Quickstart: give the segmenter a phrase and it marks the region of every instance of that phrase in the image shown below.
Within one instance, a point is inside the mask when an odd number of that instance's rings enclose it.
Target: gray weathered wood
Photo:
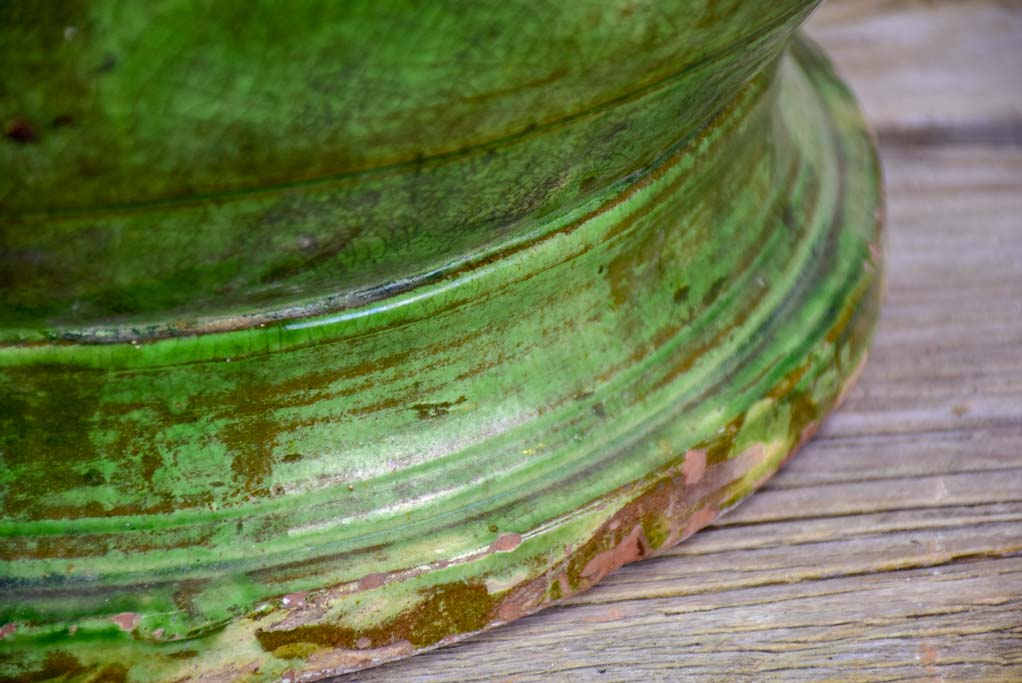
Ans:
[[[837,680],[860,681],[947,680],[1022,681],[1022,3],[841,0],[821,9],[810,26],[859,93],[880,138],[888,188],[888,293],[870,363],[856,389],[811,444],[757,494],[726,518],[659,558],[628,566],[567,603],[452,647],[356,675],[345,680],[502,681],[575,680]]]

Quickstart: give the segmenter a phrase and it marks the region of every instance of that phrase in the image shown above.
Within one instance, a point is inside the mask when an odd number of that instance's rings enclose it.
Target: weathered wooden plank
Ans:
[[[951,680],[980,677],[984,680],[1016,680],[1020,660],[1019,639],[1022,580],[1022,558],[1008,558],[899,572],[895,574],[844,576],[808,582],[783,582],[737,590],[676,597],[651,596],[640,602],[576,604],[502,629],[487,637],[484,652],[478,642],[423,656],[414,668],[411,661],[361,676],[361,680],[397,680],[414,674],[422,681],[479,680],[707,680],[716,681],[777,679],[882,681],[934,679],[942,675]],[[853,609],[851,605],[869,605],[868,615]],[[667,563],[653,561],[653,569]]]
[[[961,2],[911,0],[846,0],[825,3],[809,22],[812,35],[823,44],[844,73],[851,79],[866,113],[885,143],[922,145],[945,141],[1002,143],[1022,140],[1022,49],[1018,49],[1022,27],[1022,13],[1017,2]]]

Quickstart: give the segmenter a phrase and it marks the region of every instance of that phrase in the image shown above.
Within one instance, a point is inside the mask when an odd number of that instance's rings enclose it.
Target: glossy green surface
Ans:
[[[456,272],[650,167],[665,150],[694,134],[783,44],[814,2],[787,0],[768,3],[698,0],[659,4],[627,0],[539,3],[530,0],[475,3],[471,12],[460,2],[301,2],[282,11],[278,2],[210,3],[182,0],[17,1],[0,3],[0,118],[30,140],[0,143],[0,339],[133,338],[167,335],[182,329],[220,329],[363,304]]]
[[[151,681],[315,678],[413,653],[520,616],[589,586],[621,563],[656,553],[698,529],[761,483],[812,431],[864,361],[879,294],[879,174],[870,140],[853,101],[814,48],[798,40],[782,58],[746,46],[712,68],[701,86],[681,85],[688,108],[669,104],[657,87],[605,107],[609,118],[634,106],[652,119],[560,159],[570,170],[590,162],[608,175],[584,193],[567,184],[549,188],[552,203],[507,226],[482,228],[425,210],[410,252],[384,246],[350,273],[387,282],[389,257],[408,280],[359,306],[336,305],[319,315],[274,321],[277,299],[236,330],[169,336],[171,317],[127,341],[94,344],[43,338],[67,333],[48,312],[10,303],[35,292],[69,316],[52,282],[18,277],[4,284],[6,344],[0,348],[0,582],[0,674],[32,680],[58,675]],[[179,216],[164,204],[150,202],[141,213],[126,211],[120,240],[133,273],[153,252],[145,216]],[[738,3],[712,20],[703,41],[732,45],[739,27],[770,18],[757,3]],[[54,191],[54,207],[133,187],[138,193],[185,192],[117,167],[125,180],[105,189]],[[152,276],[201,315],[235,303],[227,296],[203,299],[201,277],[182,285],[157,269]],[[630,87],[651,67],[620,65],[576,77],[609,89]],[[259,182],[310,150],[266,141],[267,165],[251,164],[252,181]],[[355,291],[342,277],[329,292],[317,275],[289,292],[337,302]],[[24,242],[50,239],[46,230],[79,230],[60,218],[37,232],[17,217],[4,228]],[[480,174],[495,190],[526,177],[508,161]],[[680,3],[673,29],[695,32],[702,5]],[[420,279],[433,243],[457,264]],[[417,122],[372,150],[399,156]],[[780,41],[803,17],[806,3],[795,3],[775,34]],[[220,178],[216,159],[201,156],[194,178]],[[558,148],[550,139],[534,150],[537,174]],[[468,182],[449,196],[452,206],[479,200]],[[116,279],[101,263],[120,263],[117,250],[100,254],[96,272]],[[360,215],[333,208],[323,230]],[[327,165],[341,157],[323,141],[312,147]],[[523,103],[529,115],[570,101]],[[494,211],[515,202],[513,194],[483,201]],[[341,268],[342,251],[308,267]],[[396,212],[405,211],[401,193],[380,195]],[[245,233],[225,208],[223,230]],[[166,183],[182,181],[166,151],[167,165]],[[261,246],[268,260],[282,256],[271,240]],[[530,73],[553,59],[537,51]],[[677,52],[699,55],[695,37]],[[484,124],[463,129],[467,146]],[[72,289],[96,284],[69,274]],[[652,48],[635,56],[659,64]],[[291,213],[278,229],[297,230]],[[574,64],[563,45],[551,53]],[[145,314],[174,310],[157,302]],[[613,32],[627,51],[627,30]],[[577,84],[577,98],[597,95]],[[428,162],[420,174],[444,173]]]

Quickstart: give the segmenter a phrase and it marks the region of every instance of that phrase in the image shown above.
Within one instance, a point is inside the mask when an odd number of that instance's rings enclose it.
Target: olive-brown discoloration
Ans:
[[[491,623],[497,601],[482,583],[452,583],[435,588],[419,603],[408,612],[376,628],[359,630],[328,624],[307,625],[285,630],[263,630],[256,633],[260,644],[266,651],[277,652],[297,643],[311,644],[316,646],[352,650],[388,647],[404,640],[416,648],[428,647],[448,637],[480,630]]]
[[[46,656],[41,668],[14,676],[0,676],[0,683],[34,683],[64,678],[69,679],[88,670],[77,658],[68,652],[60,651],[55,651]]]

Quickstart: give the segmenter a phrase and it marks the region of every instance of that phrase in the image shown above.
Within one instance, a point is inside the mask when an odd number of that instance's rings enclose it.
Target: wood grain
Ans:
[[[627,566],[593,589],[556,607],[456,646],[341,679],[371,681],[693,680],[698,681],[820,680],[861,681],[1022,681],[1022,3],[873,1],[843,0],[824,7],[811,22],[811,33],[828,49],[857,92],[880,137],[888,191],[888,292],[871,360],[858,386],[810,445],[761,491],[723,520],[662,557]]]

